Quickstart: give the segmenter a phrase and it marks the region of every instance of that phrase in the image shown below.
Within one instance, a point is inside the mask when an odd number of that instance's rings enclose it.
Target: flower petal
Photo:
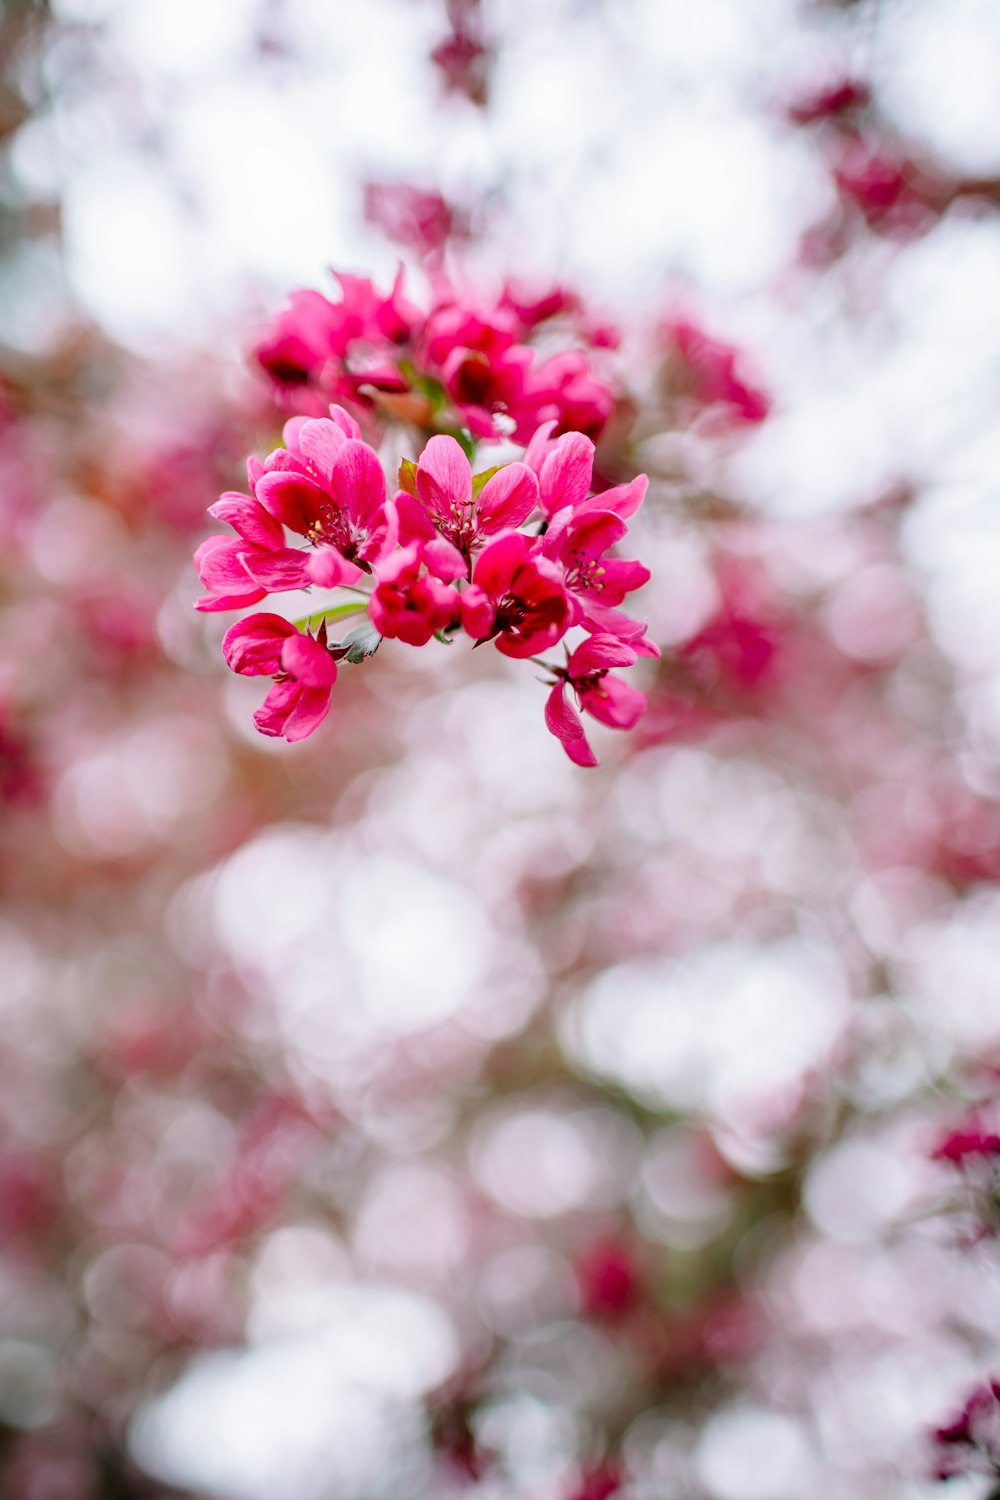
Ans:
[[[373,516],[385,503],[387,495],[384,471],[375,452],[365,443],[355,440],[345,440],[330,475],[330,488],[337,503],[348,515],[356,528],[365,529]]]
[[[310,555],[306,549],[283,548],[271,552],[245,551],[240,554],[240,560],[247,574],[255,583],[269,592],[278,592],[307,587],[310,581],[308,566]]]
[[[543,461],[539,476],[542,506],[548,516],[567,506],[575,508],[585,500],[591,485],[595,448],[591,440],[580,432],[568,432],[561,437]]]
[[[416,480],[419,498],[432,515],[445,515],[472,504],[472,474],[470,462],[455,438],[445,435],[436,435],[429,440],[418,461]]]
[[[597,760],[587,740],[579,716],[565,700],[565,683],[560,681],[553,688],[547,700],[544,713],[546,727],[559,740],[570,759],[577,765],[588,767],[598,765]]]
[[[284,532],[280,522],[257,501],[249,496],[236,492],[227,492],[220,497],[219,501],[209,507],[209,514],[224,524],[231,525],[245,541],[265,549],[284,546]]]
[[[298,431],[298,449],[306,457],[312,461],[323,475],[328,478],[346,439],[343,429],[336,423],[328,418],[306,419]]]
[[[322,587],[337,587],[343,585],[351,585],[364,575],[358,566],[344,558],[337,548],[331,545],[324,545],[311,554],[299,554],[308,558],[305,565],[306,581]]]
[[[281,668],[305,686],[313,688],[332,686],[337,676],[336,664],[327,649],[309,635],[297,631],[285,640],[281,650]]]
[[[539,483],[531,469],[521,462],[503,466],[485,485],[478,498],[477,507],[480,530],[485,533],[494,533],[506,527],[520,526],[536,508],[539,502]]]
[[[293,624],[272,613],[259,613],[248,617],[231,626],[222,640],[222,652],[227,664],[232,671],[245,675],[274,675],[281,670],[280,660],[282,648],[287,637],[297,632]]]
[[[330,505],[330,495],[317,482],[302,473],[283,469],[266,472],[258,481],[255,492],[258,499],[269,513],[292,530],[302,535],[308,535],[319,519],[323,508]]]

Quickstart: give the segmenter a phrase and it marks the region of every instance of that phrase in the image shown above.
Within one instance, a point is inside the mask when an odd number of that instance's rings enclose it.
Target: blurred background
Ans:
[[[979,0],[5,0],[0,22],[0,1487],[4,1500],[826,1500],[988,1496],[1000,1481],[1000,1308],[996,1237],[1000,1224],[1000,521],[1000,7]],[[211,528],[205,509],[273,444],[295,399],[254,357],[262,329],[294,287],[337,295],[330,267],[390,284],[401,259],[416,297],[445,272],[466,287],[564,299],[539,336],[553,350],[589,346],[615,399],[597,446],[601,474],[652,477],[634,549],[654,570],[637,603],[664,655],[638,668],[650,711],[631,735],[593,734],[602,767],[578,772],[543,727],[543,689],[495,653],[389,647],[338,685],[330,721],[304,745],[264,741],[249,721],[260,692],[226,672],[217,650],[226,619],[196,614],[192,551]]]

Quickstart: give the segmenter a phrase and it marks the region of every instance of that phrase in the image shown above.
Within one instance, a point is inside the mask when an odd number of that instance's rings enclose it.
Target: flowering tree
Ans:
[[[562,5],[552,19],[510,4],[385,2],[328,17],[290,3],[199,14],[192,53],[143,8],[17,3],[3,13],[0,212],[6,287],[0,392],[0,973],[0,1492],[17,1500],[372,1500],[388,1494],[420,1500],[776,1500],[999,1493],[997,1300],[1000,826],[991,537],[995,361],[985,313],[994,265],[997,164],[906,105],[938,25],[917,8],[826,5],[676,14],[665,28],[649,6]],[[145,181],[181,182],[188,210],[233,96],[239,121],[202,225],[237,177],[233,143],[251,135],[249,222],[285,250],[307,192],[296,173],[321,125],[309,113],[276,181],[252,111],[274,95],[273,133],[321,77],[324,24],[355,132],[345,166],[370,265],[238,294],[226,308],[248,359],[197,311],[176,342],[114,322],[128,289],[90,280],[88,203],[113,214],[125,179],[141,202],[122,228],[141,238]],[[532,254],[561,214],[580,242],[652,239],[651,263],[628,261],[636,289]],[[703,254],[732,249],[715,278],[684,274],[684,235],[705,207],[689,180],[717,192]],[[580,182],[535,191],[521,124],[562,164],[589,141]],[[954,45],[968,109],[990,20],[955,9]],[[685,131],[634,124],[623,59]],[[418,173],[391,110],[413,108],[436,146]],[[488,165],[463,181],[448,152],[478,140]],[[390,118],[393,150],[353,145],[374,116]],[[349,77],[369,44],[379,61],[359,101]],[[615,177],[634,159],[645,195],[615,197]],[[141,308],[171,295],[142,269]],[[136,140],[143,171],[128,178],[121,140]]]

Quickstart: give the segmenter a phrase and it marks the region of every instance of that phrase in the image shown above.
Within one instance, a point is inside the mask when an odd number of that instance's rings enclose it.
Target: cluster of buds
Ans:
[[[464,633],[478,646],[491,641],[508,658],[532,660],[548,673],[547,726],[579,766],[597,763],[567,689],[583,711],[612,728],[631,729],[646,707],[645,695],[611,671],[658,652],[643,625],[619,609],[628,595],[648,580],[647,567],[613,554],[646,494],[646,476],[592,495],[594,445],[583,432],[556,435],[553,419],[534,432],[522,462],[510,462],[475,475],[464,448],[449,434],[432,435],[416,462],[402,461],[397,492],[390,494],[379,458],[345,408],[331,405],[329,417],[289,419],[284,428],[284,446],[248,465],[249,493],[226,493],[209,511],[237,534],[209,536],[195,556],[206,594],[197,606],[208,611],[242,608],[282,591],[316,588],[347,590],[349,600],[319,609],[297,624],[273,613],[256,613],[234,624],[223,639],[224,658],[235,673],[275,679],[254,721],[262,733],[297,741],[311,734],[327,714],[339,664],[365,661],[387,637],[418,647]],[[560,664],[539,659],[579,626],[583,636]],[[362,616],[340,640],[331,639],[331,624]],[[289,531],[305,545],[288,545]]]
[[[589,352],[581,348],[562,349],[543,358],[530,341],[540,326],[558,315],[579,310],[567,293],[528,301],[508,286],[493,300],[463,298],[442,276],[437,279],[429,308],[421,308],[404,293],[402,270],[387,295],[378,291],[369,279],[337,273],[342,296],[336,303],[312,288],[296,291],[256,344],[254,356],[290,409],[321,416],[333,401],[361,416],[375,408],[424,428],[462,428],[481,441],[507,436],[524,445],[544,422],[553,422],[557,432],[579,431],[597,439],[611,415],[615,400],[613,388],[596,370]],[[575,335],[597,349],[615,344],[615,330],[576,324]]]

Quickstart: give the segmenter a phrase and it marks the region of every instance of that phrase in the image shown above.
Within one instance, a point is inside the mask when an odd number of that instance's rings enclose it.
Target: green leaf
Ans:
[[[329,623],[364,612],[367,607],[367,598],[358,598],[346,603],[315,611],[292,622],[298,630],[311,630],[313,622],[325,621]]]
[[[473,497],[477,498],[486,484],[505,465],[497,465],[474,475],[472,482],[472,487]]]
[[[417,497],[417,486],[416,482],[417,466],[412,460],[405,458],[400,463],[397,480],[400,489],[412,497]]]

